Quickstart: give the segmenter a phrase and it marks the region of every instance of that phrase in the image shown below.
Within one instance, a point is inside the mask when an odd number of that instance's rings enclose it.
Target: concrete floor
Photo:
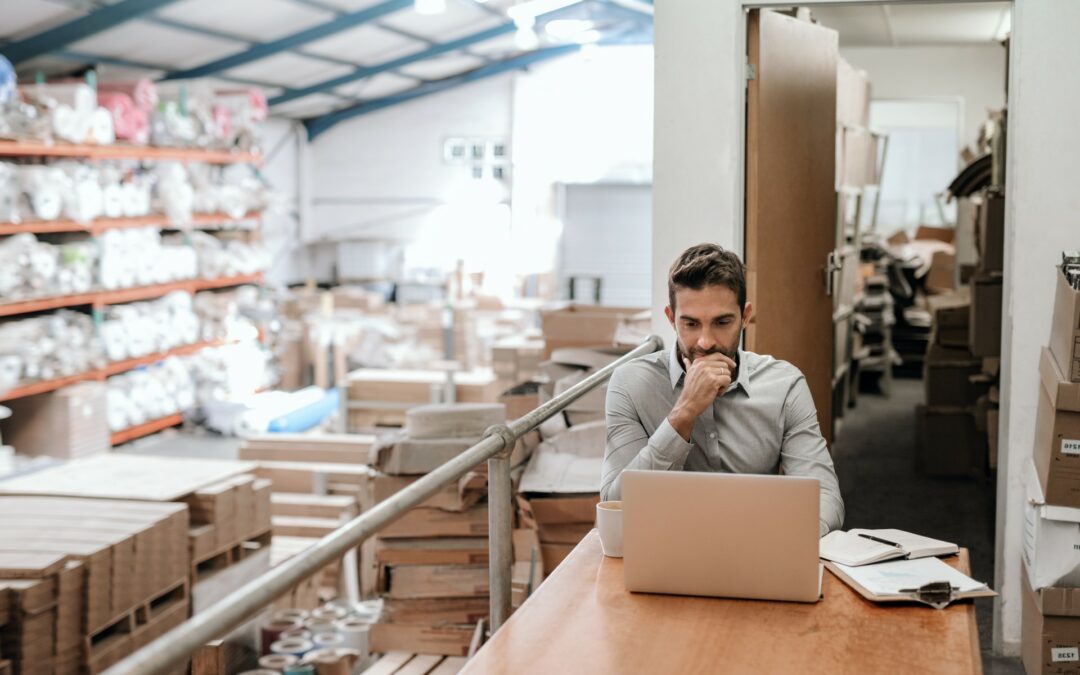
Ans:
[[[930,478],[914,471],[914,450],[917,442],[915,408],[923,399],[922,381],[898,378],[889,398],[873,394],[860,395],[857,408],[848,410],[834,447],[834,459],[846,508],[845,528],[897,528],[957,543],[970,550],[973,578],[993,584],[995,485],[988,480]],[[978,599],[975,605],[985,673],[989,675],[1003,675],[1024,672],[1018,658],[993,657],[989,653],[992,642],[992,599]]]

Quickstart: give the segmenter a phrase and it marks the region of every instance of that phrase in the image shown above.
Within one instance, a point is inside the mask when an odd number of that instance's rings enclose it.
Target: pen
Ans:
[[[903,550],[903,548],[900,544],[891,541],[867,534],[859,533],[857,536],[861,537],[880,543],[892,546],[897,548]]]

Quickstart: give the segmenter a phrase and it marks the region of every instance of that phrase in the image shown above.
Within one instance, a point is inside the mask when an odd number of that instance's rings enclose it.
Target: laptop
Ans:
[[[805,602],[816,602],[820,597],[822,567],[819,562],[819,484],[817,479],[804,477],[671,471],[627,471],[622,472],[624,578],[627,590],[637,592]]]

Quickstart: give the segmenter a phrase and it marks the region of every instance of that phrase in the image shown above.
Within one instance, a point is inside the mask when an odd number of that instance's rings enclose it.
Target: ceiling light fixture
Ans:
[[[415,12],[422,15],[437,15],[446,12],[446,0],[415,0],[414,5]]]

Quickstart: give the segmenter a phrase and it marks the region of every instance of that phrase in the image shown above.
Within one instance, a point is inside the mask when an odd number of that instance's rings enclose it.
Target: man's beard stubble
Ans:
[[[742,341],[743,334],[743,330],[739,330],[739,339],[735,342],[734,347],[729,349],[724,347],[718,346],[710,350],[704,350],[696,349],[686,350],[680,338],[676,337],[676,344],[680,357],[679,362],[682,363],[684,358],[688,358],[692,363],[695,359],[716,353],[721,353],[736,362],[736,373],[739,364],[738,353],[738,348]]]

